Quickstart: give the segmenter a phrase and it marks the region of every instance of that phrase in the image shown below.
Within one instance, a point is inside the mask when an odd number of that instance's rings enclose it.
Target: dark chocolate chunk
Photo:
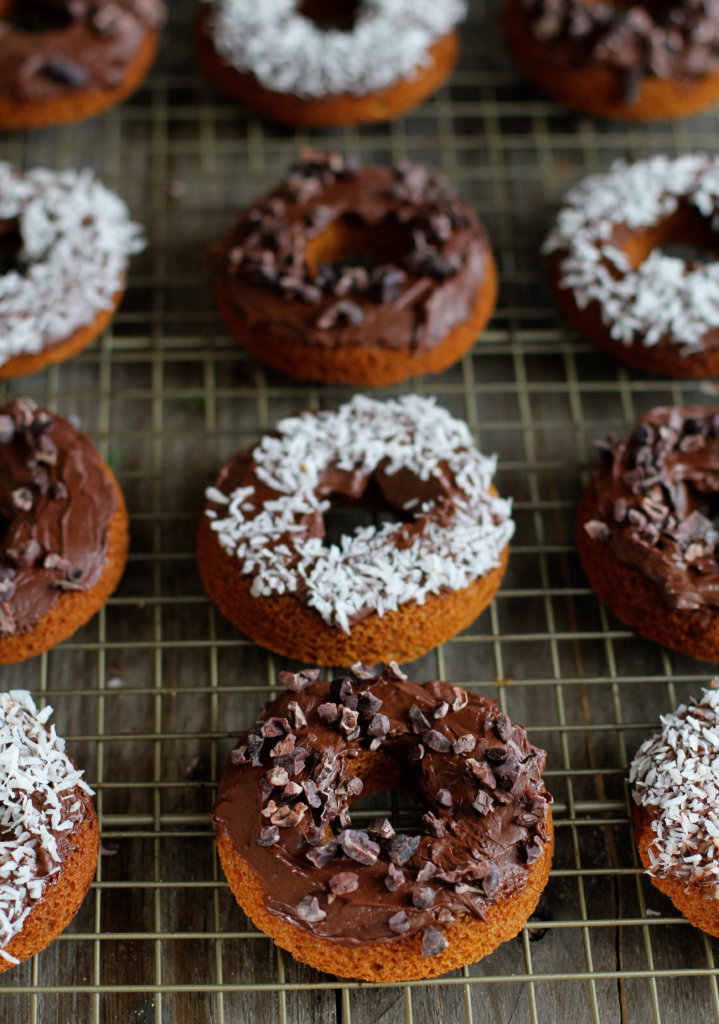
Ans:
[[[361,864],[368,865],[375,863],[380,852],[380,846],[371,840],[367,832],[353,829],[346,829],[338,834],[338,841],[345,855]]]
[[[445,753],[451,749],[451,742],[448,737],[434,729],[429,729],[423,734],[422,739],[425,745],[436,752]]]
[[[292,718],[293,727],[296,729],[302,728],[307,725],[307,719],[300,705],[295,701],[291,701],[288,706],[288,713]]]
[[[367,831],[374,839],[387,840],[393,838],[396,833],[389,819],[385,817],[381,817],[373,820],[369,825]]]
[[[280,833],[278,827],[273,825],[262,827],[258,840],[257,838],[257,845],[262,846],[270,846],[279,842],[280,838]]]
[[[430,927],[425,930],[422,943],[422,957],[426,958],[437,955],[447,949],[449,944],[443,933],[436,929]]]
[[[414,890],[412,893],[412,902],[415,908],[422,910],[430,908],[434,904],[435,896],[435,892],[430,886],[425,886]]]
[[[310,923],[315,923],[324,920],[327,916],[326,912],[320,908],[319,902],[316,896],[308,895],[299,902],[294,909],[298,919]]]
[[[389,928],[395,933],[400,934],[407,932],[410,928],[410,921],[408,915],[404,910],[400,910],[390,917],[387,923]]]
[[[329,692],[330,700],[336,704],[345,703],[346,705],[347,698],[353,694],[353,688],[352,679],[346,676],[334,678],[330,685]]]
[[[305,669],[297,673],[293,673],[285,671],[280,672],[278,677],[281,684],[286,688],[294,692],[300,692],[313,684],[319,677],[320,673],[320,669]]]
[[[418,883],[423,883],[433,878],[437,872],[437,866],[431,861],[426,861],[418,873],[416,879]]]
[[[336,703],[325,703],[317,706],[317,713],[320,720],[327,724],[332,724],[338,721],[341,713]]]
[[[306,852],[306,857],[316,868],[323,868],[337,855],[338,843],[334,838],[327,842],[316,846]]]
[[[423,827],[427,833],[437,838],[442,838],[445,834],[445,830],[441,821],[431,812],[431,811],[427,811],[422,817],[422,823]]]
[[[385,668],[383,675],[385,679],[396,681],[407,681],[408,677],[405,673],[403,673],[396,661],[390,661]]]
[[[355,872],[346,871],[338,873],[331,878],[329,882],[329,886],[332,892],[337,895],[341,895],[350,893],[356,890],[359,886],[359,875]]]
[[[494,768],[494,773],[497,779],[498,785],[503,789],[508,791],[512,790],[522,775],[522,765],[514,754],[510,754],[505,761]]]
[[[387,875],[385,877],[384,884],[388,891],[393,892],[402,886],[405,882],[405,876],[401,869],[394,864],[390,863],[388,867]]]
[[[382,700],[369,690],[363,690],[358,695],[358,710],[361,718],[371,718],[377,714],[382,705]]]
[[[485,754],[487,760],[494,764],[498,764],[507,760],[508,756],[508,751],[506,747],[497,745],[488,747]]]
[[[495,723],[495,727],[497,734],[504,744],[509,740],[511,734],[512,724],[510,718],[504,714],[500,714]]]
[[[445,788],[442,788],[437,791],[437,801],[440,806],[447,808],[451,807],[453,803],[452,795],[449,789]]]
[[[301,785],[305,793],[307,801],[310,807],[316,808],[320,807],[322,802],[315,781],[311,779],[306,779],[302,781]]]
[[[413,857],[420,845],[420,837],[403,834],[398,834],[390,840],[387,846],[387,854],[390,860],[395,864],[399,866],[404,866]]]
[[[452,706],[453,710],[457,711],[461,710],[468,705],[469,698],[467,692],[459,687],[454,686],[452,690],[455,696]]]
[[[442,701],[434,711],[433,713],[433,717],[435,720],[440,719],[446,716],[450,709],[450,705],[446,701]]]
[[[286,718],[282,718],[277,716],[273,716],[262,723],[261,730],[261,735],[265,738],[275,738],[279,736],[283,736],[291,732],[291,727],[289,722]]]
[[[475,736],[470,733],[465,733],[465,734],[457,738],[452,745],[453,752],[458,755],[465,755],[472,752],[474,750],[477,741]]]
[[[376,671],[360,662],[356,662],[351,668],[352,675],[359,681],[368,681],[375,680],[377,677]]]
[[[418,734],[431,730],[431,723],[416,705],[412,705],[408,713],[413,733]]]
[[[390,727],[390,720],[385,714],[375,714],[372,719],[367,728],[367,734],[372,737],[384,737],[389,733]]]
[[[341,731],[349,738],[357,727],[359,715],[358,711],[351,710],[347,707],[343,707],[341,715],[340,726]]]
[[[276,757],[288,754],[294,750],[296,741],[294,734],[290,732],[282,739],[270,750],[270,754],[272,757]]]
[[[275,757],[275,765],[285,768],[290,776],[297,775],[301,771],[309,755],[309,751],[303,747],[295,747],[293,750],[285,754]]]
[[[489,813],[494,806],[494,801],[490,795],[484,791],[480,790],[471,805],[477,813],[483,816]]]

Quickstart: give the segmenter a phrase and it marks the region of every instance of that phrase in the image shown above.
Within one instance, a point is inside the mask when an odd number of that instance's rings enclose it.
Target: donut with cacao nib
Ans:
[[[719,938],[719,864],[716,859],[719,812],[719,689],[715,678],[701,698],[682,705],[673,713],[662,717],[662,731],[640,746],[630,767],[630,783],[633,789],[635,838],[642,862],[655,886],[669,897],[676,907],[693,925]]]
[[[432,977],[474,962],[517,933],[534,910],[548,879],[553,849],[551,798],[541,782],[546,753],[530,744],[525,729],[513,723],[492,700],[438,680],[416,685],[392,662],[378,678],[362,664],[330,682],[318,682],[319,669],[279,673],[287,691],[270,704],[256,725],[239,741],[223,771],[213,815],[221,863],[237,901],[252,921],[299,961],[332,974],[371,981],[392,982]],[[359,795],[395,789],[410,793],[422,808],[420,833],[397,831],[387,818],[376,818],[365,829],[353,823],[350,805]]]
[[[196,52],[200,70],[219,88],[243,105],[275,121],[299,126],[344,125],[390,120],[410,110],[440,88],[455,67],[460,41],[455,27],[466,16],[465,0],[368,0],[300,0],[206,0],[199,13],[196,32]]]
[[[25,130],[78,121],[94,116],[124,100],[140,86],[155,59],[165,9],[161,0],[0,0],[0,130]]]
[[[47,723],[53,709],[49,706],[38,712],[29,691],[16,690],[0,694],[0,804],[3,808],[2,861],[0,868],[0,973],[33,956],[48,945],[67,927],[81,905],[94,875],[99,851],[99,832],[90,789],[65,752],[65,743]]]
[[[497,462],[476,450],[469,428],[430,400],[413,394],[384,403],[359,395],[334,412],[308,412],[283,420],[251,450],[232,457],[206,493],[207,502],[198,533],[198,566],[208,594],[230,620],[256,642],[279,653],[311,663],[349,665],[358,660],[414,659],[468,626],[490,602],[505,572],[513,529],[510,501],[499,498],[491,483]],[[334,504],[392,517],[345,533],[335,544],[325,540],[327,517]]]
[[[587,0],[506,0],[503,22],[504,37],[514,60],[527,77],[553,99],[580,112],[601,117],[634,120],[650,120],[683,117],[712,106],[719,97],[719,2],[715,0],[668,0],[664,3],[625,4]]]
[[[102,607],[119,582],[125,567],[128,547],[128,519],[122,494],[110,468],[103,462],[88,437],[63,418],[38,408],[31,400],[15,399],[0,406],[0,515],[2,523],[0,538],[0,664],[14,663],[48,650],[71,635]]]
[[[706,377],[719,373],[719,243],[714,221],[719,210],[719,158],[696,154],[673,158],[659,155],[631,164],[617,161],[607,173],[590,176],[571,188],[544,247],[550,258],[550,277],[560,308],[575,327],[601,349],[638,368],[678,377]],[[691,246],[695,251],[688,260],[680,248],[676,256],[662,247]]]
[[[719,534],[712,519],[719,487],[719,407],[657,407],[642,417],[628,437],[598,443],[600,461],[580,501],[577,522],[577,542],[581,561],[595,591],[620,619],[649,639],[699,659],[719,661]]]
[[[89,345],[106,328],[123,296],[129,257],[145,248],[142,228],[131,221],[124,202],[95,179],[91,170],[56,172],[43,169],[21,172],[0,160],[0,379],[22,376],[70,358]]]
[[[492,314],[497,298],[497,272],[486,232],[474,213],[441,180],[419,165],[402,164],[398,167],[362,166],[337,154],[306,153],[281,184],[246,212],[226,238],[210,252],[215,269],[215,300],[233,336],[259,360],[296,379],[378,386],[397,382],[418,374],[441,371],[458,360],[472,346]]]

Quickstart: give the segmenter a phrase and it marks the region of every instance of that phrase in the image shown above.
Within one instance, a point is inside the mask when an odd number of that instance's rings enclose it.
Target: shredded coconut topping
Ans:
[[[131,221],[125,203],[94,178],[92,170],[56,172],[40,168],[23,174],[0,160],[0,244],[4,231],[12,231],[16,223],[22,245],[17,257],[18,267],[0,275],[0,365],[17,355],[39,353],[44,347],[68,339],[76,330],[92,322],[100,311],[112,308],[115,293],[123,287],[129,256],[144,249],[143,230]]]
[[[657,225],[683,206],[693,208],[715,228],[719,228],[719,159],[699,154],[672,159],[662,155],[632,164],[616,161],[608,173],[590,176],[570,189],[555,226],[543,248],[546,253],[560,252],[560,286],[573,292],[578,307],[585,308],[594,300],[599,304],[602,321],[610,328],[610,336],[625,345],[638,343],[651,348],[661,341],[680,347],[682,356],[701,350],[705,333],[719,327],[719,261],[698,265],[654,250],[636,269],[613,241],[615,229],[625,225],[631,230],[644,229]]]
[[[719,898],[719,689],[713,688],[705,691],[702,700],[679,706],[674,713],[661,717],[663,728],[660,734],[641,745],[630,768],[630,781],[634,786],[634,801],[657,814],[651,825],[657,837],[649,848],[650,866],[649,873],[657,877],[675,877],[707,888],[714,898]],[[714,679],[712,686],[719,687],[719,679]]]
[[[499,565],[502,552],[514,533],[510,502],[489,493],[497,457],[484,457],[476,448],[467,425],[435,405],[434,399],[411,395],[382,403],[359,394],[336,412],[306,413],[279,422],[276,436],[265,436],[253,451],[255,476],[277,494],[256,508],[253,487],[240,487],[228,496],[214,487],[208,489],[206,499],[215,506],[205,510],[222,548],[240,561],[242,575],[253,576],[252,596],[300,592],[324,620],[349,632],[351,617],[372,609],[380,616],[411,601],[422,605],[429,594],[464,588]],[[424,520],[422,529],[415,532],[409,544],[399,543],[402,522],[360,528],[337,545],[325,546],[321,538],[307,536],[306,517],[326,512],[332,504],[315,493],[322,475],[328,468],[370,474],[380,467],[388,477],[407,469],[421,481],[442,477],[448,468],[461,495],[453,496],[449,517],[446,499],[408,502],[415,521]]]
[[[204,0],[213,6],[209,29],[215,49],[222,58],[239,72],[251,72],[265,88],[278,92],[313,97],[346,93],[361,95],[389,86],[427,64],[427,50],[466,16],[466,2],[460,0],[362,0],[352,31],[324,30],[297,10],[297,0]]]
[[[53,710],[49,705],[39,712],[29,692],[18,690],[0,694],[0,956],[13,963],[19,962],[3,949],[20,932],[29,913],[41,898],[47,880],[61,868],[57,836],[72,829],[81,806],[76,790],[93,793],[65,753],[65,742],[56,735],[54,726],[45,726]]]

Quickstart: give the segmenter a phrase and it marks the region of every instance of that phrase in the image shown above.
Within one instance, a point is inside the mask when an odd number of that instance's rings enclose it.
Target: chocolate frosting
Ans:
[[[351,946],[425,929],[425,956],[447,947],[434,933],[465,913],[482,919],[495,900],[522,889],[532,868],[548,844],[547,817],[550,798],[541,785],[546,753],[530,744],[525,729],[512,723],[493,701],[437,680],[420,685],[410,682],[393,662],[378,679],[366,666],[354,665],[352,674],[327,683],[317,682],[319,670],[279,674],[288,691],[277,699],[232,752],[222,775],[213,818],[259,877],[269,912],[318,935]],[[348,806],[363,791],[362,768],[413,795],[423,807],[421,834],[397,834],[387,819],[375,819],[367,829],[354,828]]]
[[[453,328],[471,318],[486,271],[489,249],[486,233],[473,212],[457,198],[444,181],[417,165],[364,167],[338,154],[308,153],[293,167],[288,177],[245,215],[229,235],[211,254],[223,292],[250,329],[260,327],[276,336],[278,345],[288,337],[323,346],[379,345],[396,349],[424,350],[438,345]],[[399,239],[399,252],[388,253],[378,264],[351,253],[338,264],[306,265],[306,246],[336,222],[370,230],[380,240]]]
[[[552,46],[552,60],[558,66],[581,67],[588,63],[606,67],[624,75],[626,103],[636,102],[642,79],[646,77],[694,79],[719,70],[719,0],[684,0],[680,3],[629,5],[583,0],[523,0],[531,22],[531,31],[538,39]]]
[[[30,631],[65,591],[86,591],[98,581],[106,565],[109,524],[118,506],[117,495],[90,440],[63,418],[37,408],[30,400],[17,399],[0,406],[0,584],[0,637]]]
[[[0,96],[14,97],[19,101],[42,101],[81,91],[101,91],[118,87],[123,80],[128,66],[138,53],[149,31],[157,31],[164,19],[164,6],[161,0],[11,0],[10,15],[0,20]]]
[[[660,407],[641,417],[632,433],[618,442],[611,438],[597,444],[603,456],[589,484],[595,503],[597,516],[582,525],[589,536],[598,543],[608,544],[618,559],[643,573],[669,607],[682,610],[719,609],[719,535],[713,521],[719,489],[719,408],[687,407]]]

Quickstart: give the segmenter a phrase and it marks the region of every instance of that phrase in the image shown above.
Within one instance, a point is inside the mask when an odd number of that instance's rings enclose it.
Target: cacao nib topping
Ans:
[[[412,731],[418,734],[431,730],[431,725],[429,721],[426,717],[416,705],[413,705],[409,710],[409,717],[412,727]]]
[[[390,661],[385,669],[384,674],[385,678],[399,682],[406,682],[408,677],[401,670],[396,661]]]
[[[454,711],[459,711],[465,708],[468,703],[468,696],[467,692],[458,687],[453,687],[452,689],[454,696],[452,707]]]
[[[506,747],[500,746],[490,746],[486,752],[486,758],[493,764],[499,764],[507,760],[508,754]]]
[[[293,692],[300,692],[306,689],[319,679],[320,669],[306,669],[297,673],[293,673],[285,671],[281,671],[278,678],[281,684],[287,689]]]
[[[391,862],[388,866],[387,874],[384,881],[385,886],[389,891],[394,892],[404,884],[405,884],[405,876],[402,870]]]
[[[465,755],[470,753],[476,748],[476,738],[470,732],[458,737],[452,746],[453,752],[458,755]]]
[[[448,948],[449,944],[443,933],[434,928],[427,928],[424,933],[422,944],[422,957],[426,958],[434,956],[439,954]]]
[[[331,724],[339,721],[341,714],[337,704],[328,702],[321,705],[317,708],[317,712],[321,720],[327,724]]]
[[[334,679],[330,685],[330,699],[336,704],[347,703],[347,698],[353,695],[353,687],[351,678],[347,677],[339,677]]]
[[[389,928],[394,932],[398,934],[406,933],[410,929],[411,925],[410,920],[407,914],[404,910],[400,910],[389,918],[388,923]]]
[[[414,855],[419,847],[420,839],[418,836],[412,837],[405,834],[398,834],[388,842],[386,849],[390,860],[399,867],[404,866]]]
[[[338,835],[338,841],[345,855],[362,864],[369,865],[375,863],[380,853],[380,846],[371,840],[367,832],[351,829],[346,829]]]
[[[396,833],[391,823],[388,818],[384,817],[373,820],[369,825],[367,830],[370,836],[379,840],[388,840],[394,837]]]
[[[352,922],[353,935],[382,939],[409,932],[422,936],[433,927],[436,932],[466,912],[485,920],[487,907],[501,892],[522,884],[528,870],[547,845],[547,796],[540,791],[544,754],[530,745],[523,729],[502,718],[494,702],[471,693],[457,712],[452,705],[465,692],[437,680],[421,686],[382,675],[350,693],[343,676],[336,680],[331,698],[329,685],[318,681],[307,690],[281,694],[231,757],[221,781],[214,819],[242,849],[258,877],[272,877],[272,884],[262,888],[269,912],[287,913],[319,936],[337,936],[338,922]],[[387,745],[388,784],[393,786],[397,771],[410,793],[434,810],[423,811],[421,835],[398,833],[387,818],[374,819],[365,830],[352,825],[350,806],[370,780],[373,790],[382,779],[378,758],[367,749],[376,730]],[[303,746],[274,754],[277,744],[294,743],[296,722],[303,720]],[[471,750],[456,754],[457,732],[477,739]],[[420,716],[448,723],[440,728],[422,727]],[[321,708],[334,710],[333,721],[324,721]],[[492,749],[499,753],[492,762],[485,755]],[[387,922],[396,917],[394,930]]]
[[[351,668],[352,675],[359,681],[374,681],[377,677],[377,673],[371,668],[357,661]]]
[[[273,825],[263,827],[260,832],[260,835],[257,841],[258,845],[263,846],[270,846],[280,842],[280,835],[279,828]]]
[[[348,894],[357,890],[359,886],[359,877],[356,872],[346,871],[335,875],[330,879],[329,886],[332,892],[336,895],[341,895]]]
[[[309,895],[305,897],[295,906],[294,911],[298,919],[310,923],[315,923],[323,920],[327,917],[327,913],[321,909],[317,897]]]
[[[440,719],[446,716],[450,709],[449,705],[446,701],[442,701],[434,711],[433,716],[434,719]]]

